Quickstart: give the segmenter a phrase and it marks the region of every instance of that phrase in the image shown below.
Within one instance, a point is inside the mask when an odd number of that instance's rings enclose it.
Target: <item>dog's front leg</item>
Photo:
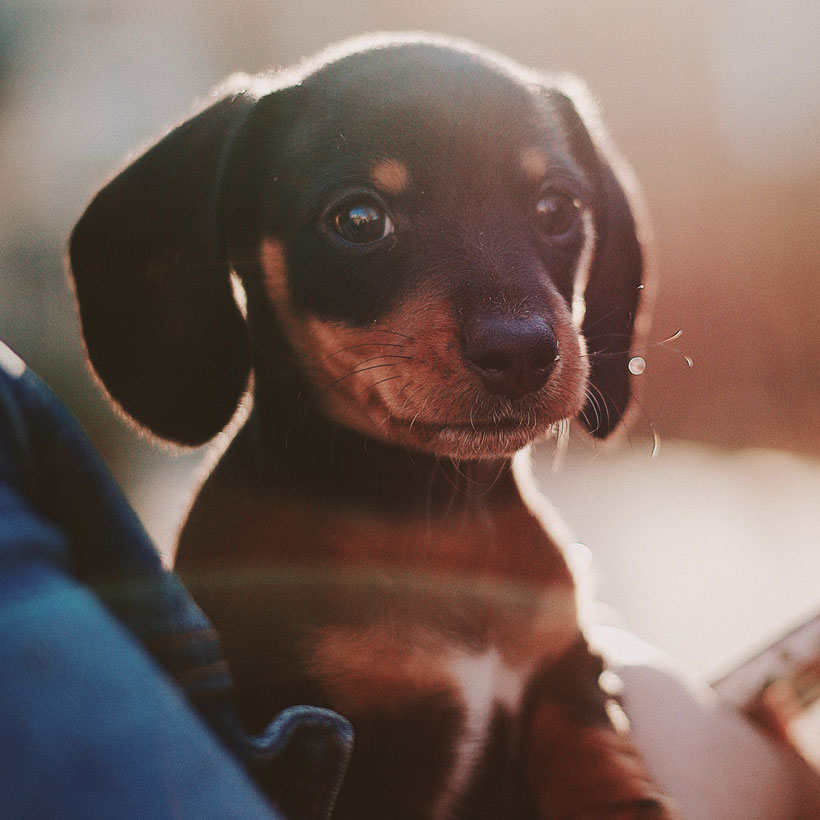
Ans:
[[[650,776],[638,751],[630,739],[627,719],[613,696],[603,690],[600,680],[603,664],[582,639],[554,666],[541,675],[532,689],[525,715],[523,738],[524,774],[537,817],[545,820],[681,820],[679,815]]]

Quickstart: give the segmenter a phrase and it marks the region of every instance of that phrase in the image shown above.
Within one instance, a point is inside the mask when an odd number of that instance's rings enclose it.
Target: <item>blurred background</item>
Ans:
[[[130,151],[164,130],[226,74],[281,66],[345,36],[375,29],[431,29],[472,38],[542,70],[575,72],[586,80],[619,147],[636,170],[651,218],[659,288],[639,414],[629,436],[614,448],[596,446],[576,430],[560,470],[549,445],[535,457],[540,482],[589,551],[590,571],[608,618],[671,652],[697,672],[713,677],[820,607],[820,20],[815,0],[678,0],[673,4],[644,0],[519,0],[416,0],[402,5],[361,0],[344,3],[307,0],[0,0],[0,336],[43,375],[81,418],[163,550],[169,551],[203,452],[173,453],[143,440],[110,410],[87,372],[62,259],[67,235],[94,190]]]

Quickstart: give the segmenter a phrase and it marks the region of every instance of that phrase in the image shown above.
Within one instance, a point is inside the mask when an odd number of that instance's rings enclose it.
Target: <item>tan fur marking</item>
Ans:
[[[457,697],[458,691],[444,661],[445,644],[441,642],[440,637],[415,635],[412,625],[403,624],[392,629],[383,625],[352,631],[343,627],[323,630],[312,657],[311,668],[332,694],[334,708],[353,716],[373,710],[400,711],[408,701],[422,695],[441,693]]]
[[[521,155],[521,165],[527,178],[533,182],[538,182],[542,180],[546,174],[549,168],[549,160],[548,156],[542,149],[535,147],[531,147],[524,150]]]
[[[410,179],[409,171],[404,163],[395,159],[383,159],[376,162],[370,170],[370,177],[376,186],[385,193],[395,195],[402,193],[407,189]]]
[[[264,238],[260,247],[260,257],[265,277],[265,286],[271,299],[275,305],[284,305],[288,303],[285,260],[284,251],[280,242],[272,238]]]
[[[309,663],[312,673],[325,683],[334,696],[334,707],[346,711],[390,706],[401,707],[401,702],[437,692],[451,694],[459,700],[475,701],[475,692],[466,691],[479,683],[475,675],[489,676],[483,696],[515,710],[520,702],[526,682],[534,671],[554,663],[580,637],[573,592],[561,586],[545,589],[537,596],[534,591],[495,579],[442,578],[388,573],[381,593],[369,587],[367,596],[378,595],[380,616],[366,626],[344,624],[322,627],[315,635]],[[471,595],[464,590],[472,584]],[[347,576],[340,571],[342,584]]]

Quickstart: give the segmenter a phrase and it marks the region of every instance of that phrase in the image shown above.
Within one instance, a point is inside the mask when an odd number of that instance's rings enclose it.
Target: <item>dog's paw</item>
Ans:
[[[545,702],[539,706],[534,716],[526,763],[529,783],[538,817],[548,820],[681,820],[680,815],[649,774],[639,753],[625,732],[607,725],[583,726],[567,719],[561,708]]]

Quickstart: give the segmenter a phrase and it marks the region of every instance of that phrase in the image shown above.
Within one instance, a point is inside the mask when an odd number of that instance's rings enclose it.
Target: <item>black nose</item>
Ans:
[[[548,379],[558,358],[558,346],[550,323],[540,315],[523,318],[510,318],[493,316],[476,320],[465,334],[465,357],[478,369],[487,388],[493,392],[511,398],[516,398],[539,389]]]

